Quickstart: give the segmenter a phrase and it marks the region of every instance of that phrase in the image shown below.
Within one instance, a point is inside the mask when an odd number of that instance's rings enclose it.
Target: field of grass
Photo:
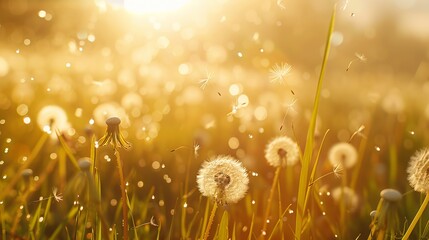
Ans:
[[[429,215],[424,211],[429,199],[429,153],[425,148],[429,143],[429,86],[429,32],[419,25],[426,21],[429,8],[422,0],[407,5],[398,1],[384,5],[379,1],[261,1],[189,0],[176,7],[172,2],[155,10],[155,3],[141,7],[101,0],[7,0],[0,3],[0,239],[329,239],[429,239]]]

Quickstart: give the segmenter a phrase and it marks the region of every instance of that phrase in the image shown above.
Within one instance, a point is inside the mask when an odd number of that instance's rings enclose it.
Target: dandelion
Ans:
[[[249,181],[246,169],[242,165],[239,161],[230,156],[218,156],[203,163],[197,175],[197,180],[198,188],[203,195],[214,199],[215,203],[210,215],[210,217],[205,231],[203,239],[207,239],[209,234],[211,225],[212,225],[216,210],[218,205],[224,205],[237,202],[244,197],[247,191]]]
[[[336,167],[336,166],[340,165],[344,166],[344,168],[348,169],[352,167],[356,164],[357,160],[357,151],[354,146],[348,143],[344,142],[342,143],[338,143],[331,147],[328,154],[328,158],[332,166]]]
[[[63,108],[60,107],[56,105],[47,105],[40,110],[38,114],[37,121],[38,124],[42,131],[43,131],[49,134],[53,133],[52,129],[57,129],[61,131],[65,130],[71,126],[69,125],[67,115]],[[50,136],[55,137],[55,133]]]
[[[217,157],[209,161],[204,162],[197,176],[197,181],[198,187],[203,196],[214,198],[219,205],[224,205],[230,203],[235,203],[242,199],[247,192],[249,180],[246,170],[239,161],[229,156],[217,156]]]
[[[344,203],[346,208],[347,209],[351,212],[353,212],[357,209],[359,201],[359,199],[357,195],[354,190],[348,187],[337,187],[331,191],[331,194],[333,198],[336,203]]]
[[[408,169],[407,168],[408,176],[408,180],[411,186],[415,191],[426,194],[425,198],[423,202],[411,223],[407,230],[402,239],[408,239],[426,207],[429,202],[429,193],[428,195],[429,189],[429,148],[426,148],[416,152],[411,158]]]
[[[403,98],[398,90],[391,90],[383,99],[381,104],[384,111],[390,114],[398,114],[404,111],[405,107],[405,103]]]
[[[267,144],[265,151],[265,157],[268,163],[272,166],[277,168],[275,172],[274,178],[271,187],[267,203],[264,214],[263,222],[262,233],[265,233],[267,228],[267,222],[269,215],[272,201],[277,184],[280,173],[281,167],[291,166],[295,165],[299,159],[299,148],[297,144],[290,138],[285,136],[281,136],[274,139]],[[260,236],[263,238],[264,235]]]
[[[376,210],[371,212],[372,221],[370,227],[371,225],[371,233],[369,237],[372,239],[386,239],[390,238],[391,239],[395,237],[395,233],[398,229],[399,223],[397,212],[398,203],[402,198],[402,194],[398,191],[394,189],[385,189],[380,192],[380,197],[381,197]]]
[[[126,194],[126,190],[125,179],[123,171],[123,164],[119,154],[118,147],[122,147],[126,149],[132,146],[125,140],[120,131],[119,126],[121,122],[120,118],[116,117],[111,117],[106,120],[107,130],[105,134],[98,142],[100,147],[111,143],[114,149],[116,157],[118,168],[119,177],[120,179],[121,195],[123,203],[122,202],[123,224],[123,239],[128,240],[129,235],[128,230],[128,207]],[[90,173],[87,170],[86,173]]]
[[[290,138],[285,136],[281,136],[274,139],[269,143],[267,145],[265,151],[265,157],[270,166],[277,167],[293,166],[298,162],[299,158],[299,148],[296,142]]]
[[[119,147],[123,147],[123,148],[127,149],[131,147],[130,143],[127,142],[122,135],[119,128],[121,121],[118,117],[111,117],[106,120],[107,128],[107,130],[103,137],[99,139],[98,144],[99,142],[99,146],[103,146],[108,144],[112,144],[113,148],[116,149]]]

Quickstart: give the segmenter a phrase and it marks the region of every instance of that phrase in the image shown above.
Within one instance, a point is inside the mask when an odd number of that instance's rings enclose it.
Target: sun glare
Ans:
[[[170,12],[178,10],[191,0],[124,0],[123,5],[125,9],[131,12],[136,13],[163,13]]]

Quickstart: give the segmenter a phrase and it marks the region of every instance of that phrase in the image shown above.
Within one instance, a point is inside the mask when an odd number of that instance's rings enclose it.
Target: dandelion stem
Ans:
[[[411,223],[406,232],[402,238],[402,240],[407,240],[410,236],[415,226],[419,220],[424,211],[426,207],[429,202],[429,194],[426,193],[426,195],[423,202],[415,216]]]
[[[211,226],[213,222],[216,212],[217,208],[217,202],[215,202],[209,218],[209,221],[207,225],[203,239],[203,240],[207,240],[209,235]]]
[[[262,234],[261,239],[263,239],[266,234],[267,225],[267,221],[269,216],[269,213],[271,209],[271,205],[275,189],[276,185],[277,185],[280,172],[281,168],[281,165],[277,167],[273,181],[270,191],[268,200],[264,215],[263,221]]]
[[[119,153],[120,152],[115,149],[115,153],[117,161],[120,181],[122,200],[123,220],[123,238],[124,240],[128,240],[128,208],[126,194],[126,189],[124,177],[123,172],[123,168]]]

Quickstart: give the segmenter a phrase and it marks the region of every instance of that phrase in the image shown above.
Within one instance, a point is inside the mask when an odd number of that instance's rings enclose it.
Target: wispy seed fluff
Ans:
[[[248,189],[249,179],[246,170],[239,161],[230,156],[217,156],[203,163],[197,175],[197,182],[199,190],[203,195],[215,199],[218,204],[223,205],[237,202],[244,197]]]
[[[429,148],[425,148],[416,152],[411,158],[408,169],[407,168],[408,175],[408,179],[411,186],[416,191],[423,193],[429,193]]]
[[[336,167],[340,165],[347,169],[351,168],[352,167],[356,164],[357,160],[357,155],[358,157],[357,151],[354,146],[348,143],[344,142],[340,143],[338,143],[332,146],[328,154],[328,158],[330,162],[333,167]]]
[[[277,167],[282,166],[282,167],[295,165],[299,159],[299,147],[295,141],[290,138],[285,136],[275,138],[267,144],[265,151],[265,157],[270,166]]]

